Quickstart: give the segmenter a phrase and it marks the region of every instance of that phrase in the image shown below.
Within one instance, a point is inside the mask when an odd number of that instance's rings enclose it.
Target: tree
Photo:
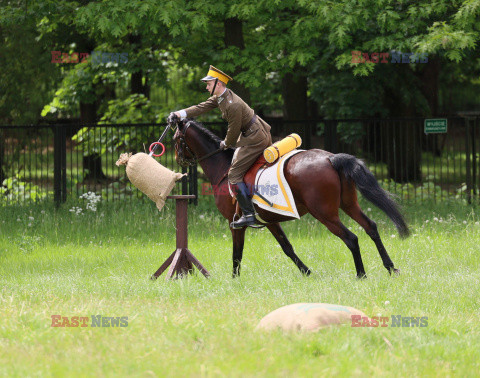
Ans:
[[[366,105],[358,115],[411,116],[419,115],[423,116],[436,115],[438,111],[438,88],[442,69],[448,61],[458,62],[468,55],[469,51],[474,49],[479,37],[477,21],[480,9],[478,1],[451,2],[446,0],[433,2],[427,1],[366,1],[361,4],[352,0],[344,0],[333,3],[317,1],[300,3],[310,8],[327,29],[325,37],[334,48],[335,69],[349,73],[353,88],[360,89],[360,93],[338,93],[347,97],[357,94],[369,99],[372,105],[370,109]],[[413,145],[412,140],[420,136],[400,130],[393,134],[387,134],[382,146],[388,146],[395,137],[396,148],[393,156],[387,159],[390,177],[397,181],[415,180],[419,178],[420,162],[412,151],[402,149]],[[371,54],[375,52],[386,52],[392,55],[392,50],[428,54],[428,65],[416,64],[386,64],[370,62]],[[360,51],[368,54],[362,63],[353,63],[352,51]],[[320,76],[331,76],[327,81],[335,81],[339,71],[328,75],[329,70],[324,67],[319,72]],[[401,162],[409,169],[400,170],[395,162]],[[333,117],[346,116],[338,112],[328,111]],[[338,110],[347,109],[347,115],[351,114],[351,107],[338,107]],[[317,100],[321,102],[328,99],[322,96]],[[359,82],[364,83],[361,88],[357,88]],[[314,90],[314,94],[322,93]]]

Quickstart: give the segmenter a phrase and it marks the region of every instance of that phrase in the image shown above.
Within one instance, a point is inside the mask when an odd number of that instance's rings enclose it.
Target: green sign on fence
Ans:
[[[424,130],[425,134],[434,133],[446,133],[447,131],[447,119],[425,119],[424,126]]]

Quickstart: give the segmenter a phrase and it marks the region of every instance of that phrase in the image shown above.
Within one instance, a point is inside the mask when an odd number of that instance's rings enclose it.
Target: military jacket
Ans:
[[[258,133],[259,128],[263,128],[269,135],[270,130],[270,126],[258,116],[254,117],[254,110],[249,107],[242,99],[229,89],[226,89],[224,93],[220,96],[215,95],[211,97],[206,101],[194,106],[184,109],[187,117],[196,117],[213,109],[218,107],[222,114],[222,118],[228,122],[228,128],[225,143],[227,147],[239,147],[256,144],[265,138],[265,133]]]

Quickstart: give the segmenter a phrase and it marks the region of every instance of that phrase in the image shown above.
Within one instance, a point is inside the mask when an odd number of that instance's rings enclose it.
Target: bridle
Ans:
[[[177,125],[178,136],[174,137],[175,144],[176,158],[178,163],[182,166],[192,166],[224,150],[220,149],[220,148],[209,153],[199,158],[197,158],[193,151],[189,148],[185,140],[185,136],[187,131],[191,124],[190,120],[185,126],[183,132],[180,132]],[[185,152],[192,156],[189,158],[185,156]]]

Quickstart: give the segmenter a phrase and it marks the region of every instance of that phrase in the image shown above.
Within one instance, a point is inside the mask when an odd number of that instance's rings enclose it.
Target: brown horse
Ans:
[[[387,192],[381,188],[373,175],[361,160],[346,154],[334,154],[318,149],[311,149],[292,156],[284,165],[285,177],[289,184],[300,216],[310,213],[345,243],[352,253],[358,278],[366,277],[360,251],[357,236],[341,223],[339,216],[339,208],[361,225],[375,243],[385,267],[391,273],[398,273],[385,248],[378,233],[376,223],[367,217],[360,208],[357,198],[356,187],[364,197],[385,212],[395,225],[402,237],[408,236],[409,230],[395,203]],[[174,137],[177,162],[182,165],[191,165],[199,163],[214,189],[215,203],[220,212],[228,221],[232,221],[235,214],[235,206],[228,192],[227,173],[230,167],[234,149],[220,150],[220,138],[193,120],[179,121]],[[303,274],[309,275],[311,271],[296,255],[279,223],[293,218],[276,214],[257,208],[258,212],[262,219],[268,222],[267,227],[279,243],[286,255],[290,257]],[[233,277],[239,275],[244,245],[245,228],[241,229],[231,229],[233,240]]]

